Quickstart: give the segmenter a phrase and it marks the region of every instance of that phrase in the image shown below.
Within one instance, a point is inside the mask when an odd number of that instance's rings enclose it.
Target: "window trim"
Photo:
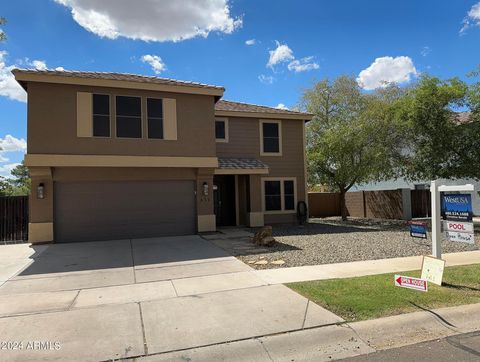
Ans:
[[[228,143],[229,141],[229,120],[228,118],[220,117],[215,117],[215,122],[219,121],[223,121],[225,125],[225,137],[224,139],[218,138],[217,139],[215,134],[215,142],[218,143]]]
[[[115,94],[114,97],[114,126],[115,124],[114,134],[115,138],[120,139],[129,140],[144,139],[145,133],[145,120],[144,115],[145,117],[146,110],[144,110],[144,104],[146,108],[145,96],[126,94]],[[129,97],[140,98],[140,108],[141,114],[140,112],[141,128],[141,137],[123,137],[117,135],[117,115],[118,117],[117,108],[117,97]],[[121,117],[132,118],[136,118],[138,117],[126,116],[122,116]]]
[[[109,93],[92,92],[91,94],[91,136],[92,138],[101,139],[109,139],[113,137],[112,117],[114,112],[113,113],[112,100],[112,95]],[[94,117],[95,113],[93,112],[94,104],[93,105],[94,101],[93,102],[94,95],[105,95],[109,97],[109,130],[110,135],[108,136],[95,136],[93,130],[94,132]]]
[[[164,98],[162,97],[150,97],[146,96],[145,99],[145,129],[146,139],[151,140],[161,141],[165,141],[165,129],[164,108]],[[162,123],[162,138],[151,138],[150,139],[148,130],[149,128],[148,103],[149,98],[150,99],[162,100],[162,119],[161,117]],[[160,119],[157,117],[152,117],[152,118],[156,119]],[[143,132],[142,135],[143,137]]]
[[[280,120],[272,120],[262,119],[259,121],[260,139],[260,155],[263,156],[282,156],[282,121]],[[264,143],[263,128],[263,124],[266,123],[274,123],[278,124],[279,142],[279,152],[264,152]]]
[[[262,209],[264,214],[295,214],[297,211],[297,177],[261,177],[261,189],[262,205]],[[281,210],[269,211],[266,210],[265,193],[265,181],[280,181]],[[294,210],[285,210],[285,196],[284,181],[293,181],[294,193]]]

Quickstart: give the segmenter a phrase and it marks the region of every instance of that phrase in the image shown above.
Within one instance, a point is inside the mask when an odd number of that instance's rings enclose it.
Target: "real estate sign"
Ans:
[[[426,292],[428,291],[428,283],[427,281],[423,279],[405,276],[397,275],[396,274],[394,278],[395,286]]]
[[[445,264],[445,260],[439,259],[432,257],[428,256],[424,256],[422,264],[422,270],[421,279],[431,282],[438,285],[442,284],[443,275]]]
[[[475,243],[474,238],[474,234],[472,233],[454,232],[450,231],[446,231],[446,236],[447,240],[457,242],[461,242],[470,244],[474,244]]]
[[[442,200],[442,206],[443,216],[445,220],[468,221],[472,221],[473,214],[472,205],[471,194],[444,194]]]
[[[426,223],[416,222],[410,222],[409,224],[410,236],[413,237],[427,239],[427,225]]]
[[[444,229],[445,231],[458,232],[472,233],[474,232],[474,228],[473,223],[464,222],[450,221],[448,220],[444,222]]]
[[[443,216],[446,221],[444,223],[445,235],[448,241],[461,242],[470,244],[474,244],[474,229],[472,221],[473,213],[471,195],[469,194],[445,194],[442,199],[442,206]]]

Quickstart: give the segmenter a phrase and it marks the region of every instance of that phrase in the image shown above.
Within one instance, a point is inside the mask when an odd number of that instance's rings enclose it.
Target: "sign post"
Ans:
[[[438,185],[438,181],[432,181],[430,190],[431,194],[432,230],[432,256],[438,259],[441,259],[442,250],[441,249],[441,243],[442,239],[441,234],[441,207],[440,192],[473,192],[475,187],[471,184],[463,185],[454,185],[450,186],[442,185]]]
[[[432,223],[432,256],[438,259],[441,259],[442,250],[441,249],[441,227],[440,220],[441,216],[440,197],[440,192],[438,188],[438,181],[432,181],[430,190],[431,194],[431,211],[432,215],[431,219]]]

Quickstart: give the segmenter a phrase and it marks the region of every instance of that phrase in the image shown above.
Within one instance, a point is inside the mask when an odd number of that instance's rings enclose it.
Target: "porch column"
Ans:
[[[197,219],[197,232],[205,232],[216,231],[216,220],[214,212],[214,202],[213,183],[214,169],[209,169],[199,168],[197,172],[196,189]],[[206,183],[207,190],[203,189]]]
[[[249,175],[249,189],[250,205],[250,209],[247,214],[247,218],[248,226],[253,227],[257,227],[264,226],[264,218],[262,198],[262,194],[261,175]]]
[[[52,169],[49,167],[30,167],[29,171],[31,179],[31,191],[29,197],[29,214],[28,237],[28,241],[33,244],[38,243],[52,242],[54,240],[53,209],[53,191]],[[39,186],[43,186],[43,198],[39,198],[38,189]]]

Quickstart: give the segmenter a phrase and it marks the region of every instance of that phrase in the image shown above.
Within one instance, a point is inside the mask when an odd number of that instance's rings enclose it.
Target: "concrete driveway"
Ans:
[[[256,276],[251,268],[199,236],[172,237],[51,245],[34,259],[32,264],[0,286],[0,340],[12,342],[6,349],[0,349],[0,360],[103,360],[156,355],[169,352],[298,330],[341,322],[340,318],[316,305],[282,285],[268,285]]]

